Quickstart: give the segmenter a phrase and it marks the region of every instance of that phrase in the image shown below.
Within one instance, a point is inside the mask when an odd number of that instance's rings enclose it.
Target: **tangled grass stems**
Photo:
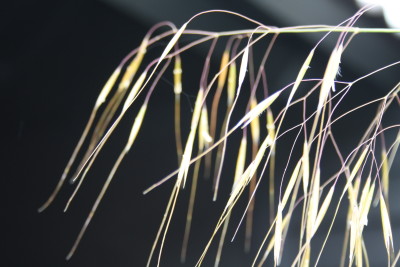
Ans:
[[[147,90],[147,94],[136,116],[127,142],[113,166],[67,258],[73,255],[113,178],[118,168],[136,140],[146,113],[151,96],[173,59],[175,140],[179,167],[173,172],[145,190],[144,195],[172,178],[177,176],[146,265],[151,265],[158,246],[157,266],[161,265],[161,256],[180,192],[188,181],[190,168],[194,164],[181,256],[182,263],[186,260],[199,175],[203,161],[205,177],[214,166],[213,200],[216,201],[225,159],[228,138],[237,131],[243,131],[237,156],[234,176],[230,193],[214,229],[195,266],[201,266],[220,229],[221,233],[214,264],[217,267],[220,263],[232,211],[248,189],[247,205],[233,235],[232,242],[246,216],[245,251],[250,249],[256,194],[264,177],[268,172],[269,225],[253,261],[252,266],[263,266],[272,250],[275,265],[279,265],[284,257],[285,242],[294,211],[301,210],[298,253],[292,261],[292,266],[309,266],[313,260],[317,266],[336,219],[343,197],[347,194],[349,198],[341,266],[345,266],[347,249],[348,263],[357,265],[370,264],[363,233],[371,206],[379,202],[384,242],[388,259],[388,266],[397,264],[399,253],[394,257],[394,241],[390,219],[389,192],[390,171],[395,162],[400,140],[400,124],[385,125],[383,119],[389,109],[399,109],[400,82],[381,97],[356,106],[340,114],[338,110],[351,89],[361,81],[371,77],[375,74],[400,65],[400,61],[384,66],[350,82],[337,81],[341,59],[356,34],[400,32],[399,29],[358,28],[354,26],[358,19],[372,7],[368,6],[336,26],[318,25],[280,28],[268,26],[237,13],[221,10],[214,10],[202,12],[192,17],[178,29],[170,22],[161,23],[151,28],[139,47],[131,52],[115,70],[101,91],[81,137],[54,191],[39,211],[46,209],[57,195],[74,164],[78,166],[71,180],[79,182],[67,203],[66,210],[71,203],[101,150],[128,110],[140,100],[139,96]],[[299,34],[304,33],[325,33],[310,51],[293,82],[278,90],[270,92],[267,85],[267,74],[264,67],[279,36],[286,34]],[[183,52],[210,41],[211,43],[204,62],[188,134],[185,143],[182,137],[184,132],[181,128],[181,93],[186,89],[182,77],[185,66]],[[356,145],[348,155],[344,155],[333,133],[336,123],[365,108],[370,108],[378,104],[378,110]],[[196,18],[211,13],[226,13],[255,24],[256,29],[218,32],[191,30],[187,27]],[[322,42],[334,32],[340,33],[336,45],[333,49],[322,78],[304,78]],[[279,194],[275,193],[276,171],[276,153],[281,151],[279,142],[291,133],[298,131],[291,147],[279,184]],[[325,220],[334,202],[336,206],[329,227],[316,259],[312,258],[311,246],[315,235]],[[326,148],[330,144],[340,162],[338,170],[328,178],[322,160],[327,157]],[[241,109],[238,103],[245,95],[241,92],[249,75],[249,95],[244,113],[236,123],[231,125],[232,117]],[[221,57],[219,70],[209,79],[215,47],[228,38]],[[149,46],[162,41],[170,38],[159,57],[149,59],[147,51]],[[302,121],[294,125],[288,125],[286,115],[298,106],[302,107]],[[254,47],[272,35],[260,63],[253,57]],[[218,116],[221,100],[226,95],[225,115]],[[395,130],[399,133],[394,141],[387,140],[384,134]],[[290,88],[289,96],[280,110],[277,103]],[[87,138],[88,144],[81,161],[76,160]],[[195,38],[182,47],[182,39],[191,34]],[[172,29],[151,37],[159,30],[165,26]],[[211,164],[213,151],[216,150],[215,163]],[[264,95],[261,100],[258,91],[261,86]],[[210,116],[207,101],[212,98]],[[302,151],[300,158],[294,153],[296,149]],[[342,191],[338,200],[334,199],[337,191]],[[307,91],[297,89],[313,85]],[[344,186],[339,185],[340,178],[346,181]],[[316,106],[312,99],[319,94]],[[107,104],[99,115],[100,106]],[[291,173],[289,179],[284,179],[287,172]],[[374,154],[380,150],[380,158]],[[239,70],[235,67],[240,59]],[[328,185],[329,191],[322,194]],[[248,139],[248,129],[252,135]],[[292,162],[297,163],[292,170]],[[246,155],[250,149],[251,157]]]

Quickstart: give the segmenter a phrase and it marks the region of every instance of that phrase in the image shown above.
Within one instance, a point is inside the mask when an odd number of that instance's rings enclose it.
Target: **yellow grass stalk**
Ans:
[[[246,127],[249,123],[250,123],[263,112],[275,101],[282,91],[280,90],[271,95],[259,103],[253,108],[244,116],[240,122],[242,125],[243,123],[242,128]]]
[[[382,149],[381,155],[382,159],[382,164],[381,175],[382,175],[381,179],[382,183],[382,187],[383,195],[386,201],[387,202],[388,202],[389,188],[389,167],[388,162],[387,153],[385,149]]]
[[[335,90],[335,78],[339,71],[341,59],[341,56],[343,52],[343,46],[341,43],[339,46],[334,49],[332,53],[328,62],[322,82],[319,98],[318,107],[318,112],[320,112],[326,101],[328,97],[331,87],[334,92]]]
[[[282,212],[283,214],[282,204],[283,203],[279,202],[277,212],[277,217],[275,226],[274,245],[274,259],[275,265],[279,265],[280,263],[280,257],[282,237],[283,228],[282,223]]]
[[[135,83],[132,88],[127,97],[123,106],[122,112],[125,112],[130,106],[133,100],[134,100],[143,84],[147,75],[147,73],[148,72],[144,71]]]
[[[382,224],[384,240],[385,241],[385,245],[387,252],[389,260],[390,256],[393,251],[394,247],[393,246],[393,238],[391,226],[389,216],[388,210],[382,193],[380,195],[380,208]]]

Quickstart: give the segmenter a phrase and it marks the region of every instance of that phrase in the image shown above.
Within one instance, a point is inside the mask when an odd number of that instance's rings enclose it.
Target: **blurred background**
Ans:
[[[138,46],[149,28],[160,21],[169,20],[179,27],[196,13],[211,9],[225,9],[238,12],[266,24],[282,27],[295,25],[322,24],[336,25],[355,13],[359,8],[353,1],[345,0],[304,1],[220,0],[187,1],[179,0],[87,0],[43,1],[13,1],[2,7],[0,77],[4,93],[5,121],[2,131],[6,133],[3,164],[2,184],[5,207],[3,218],[6,224],[2,236],[3,266],[144,266],[164,211],[173,183],[168,183],[146,196],[142,195],[143,190],[177,168],[173,127],[173,77],[166,75],[151,101],[147,118],[131,153],[126,157],[77,251],[69,262],[65,259],[107,175],[126,140],[135,111],[129,113],[102,152],[68,212],[63,214],[63,208],[74,187],[66,185],[52,206],[40,215],[37,210],[53,190],[86,123],[100,90],[114,69],[129,52]],[[162,266],[193,266],[210,235],[223,206],[223,201],[212,203],[211,180],[200,179],[199,195],[201,199],[195,210],[192,239],[189,243],[187,264],[179,262],[189,190],[183,191],[162,257]],[[342,59],[342,79],[349,81],[386,65],[400,60],[400,39],[388,34],[367,34],[355,37]],[[297,72],[309,51],[322,36],[320,33],[279,37],[268,62],[269,87],[274,91],[294,80]],[[257,210],[254,226],[253,250],[248,254],[243,251],[243,226],[234,243],[226,242],[221,266],[249,266],[268,226],[268,198],[260,196],[256,205]],[[346,102],[350,106],[381,96],[399,81],[400,68],[397,66],[378,74],[360,85],[361,94],[350,94]],[[192,84],[184,88],[183,110],[188,113],[181,119],[188,124],[200,77],[195,70],[201,71],[207,46],[200,46],[183,60],[184,67],[194,70],[184,74],[184,84]],[[189,28],[217,31],[249,28],[255,26],[239,18],[224,14],[211,14],[195,20]],[[379,215],[374,208],[375,220],[371,219],[366,240],[372,266],[385,266],[386,260]],[[337,266],[343,240],[344,220],[336,224],[321,260],[323,266]],[[354,142],[352,129],[365,126],[368,121],[367,115],[375,113],[373,109],[356,115],[353,121],[343,122],[336,133],[345,151],[350,151],[348,145]],[[317,73],[323,73],[324,67],[337,39],[337,35],[326,40],[318,50],[318,57],[311,66]],[[374,16],[366,15],[356,24],[360,27],[388,27],[384,19],[380,14]],[[245,208],[241,203],[233,215],[227,239],[231,237]],[[399,205],[392,204],[392,223],[395,228],[395,236],[399,237]],[[295,255],[298,246],[289,234],[284,254]],[[211,266],[215,256],[216,246],[212,246],[203,266]],[[398,109],[389,113],[386,123],[398,122]],[[219,57],[214,57],[211,62],[214,69],[218,69]],[[221,194],[229,195],[230,181]],[[398,196],[392,195],[391,203],[399,203]],[[227,174],[232,173],[232,165],[226,163]],[[399,164],[394,164],[393,173],[399,173]],[[228,155],[227,162],[233,162],[236,157]],[[399,183],[395,180],[391,187],[399,189]],[[397,134],[393,131],[387,134],[389,139]],[[282,267],[291,264],[283,258]],[[236,145],[228,151],[237,152]],[[354,120],[361,125],[354,125]]]

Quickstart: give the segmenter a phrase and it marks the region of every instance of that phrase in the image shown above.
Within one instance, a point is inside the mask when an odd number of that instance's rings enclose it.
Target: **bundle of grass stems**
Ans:
[[[248,265],[261,266],[269,260],[277,267],[283,258],[290,257],[293,266],[318,265],[333,226],[337,220],[339,210],[347,209],[347,215],[342,256],[336,265],[370,265],[362,231],[367,227],[371,207],[379,206],[384,245],[386,249],[388,266],[396,266],[400,254],[394,250],[389,204],[389,184],[392,168],[396,163],[400,137],[400,120],[387,126],[383,121],[388,110],[400,111],[400,81],[392,88],[382,88],[381,96],[339,114],[341,103],[348,93],[361,81],[400,65],[398,60],[351,81],[339,81],[341,60],[354,37],[365,33],[384,34],[399,33],[400,29],[368,28],[356,28],[357,20],[372,7],[367,6],[336,26],[315,25],[279,28],[268,26],[237,13],[220,10],[207,11],[195,15],[179,28],[170,22],[162,22],[150,29],[140,45],[125,58],[111,75],[100,92],[84,131],[53,193],[39,211],[47,209],[68,177],[76,187],[65,208],[67,209],[83,182],[94,161],[128,110],[133,106],[139,107],[128,139],[107,178],[67,258],[73,255],[119,167],[124,158],[138,138],[153,93],[163,75],[173,75],[175,138],[178,168],[145,190],[144,195],[168,181],[174,185],[148,258],[147,266],[162,265],[162,253],[179,195],[187,184],[191,184],[181,257],[185,261],[188,247],[197,186],[200,169],[213,178],[213,197],[216,201],[220,186],[228,185],[231,189],[228,198],[217,198],[225,203],[213,231],[198,258],[196,266],[201,265],[212,244],[216,242],[215,267],[220,264],[231,214],[240,199],[247,199],[239,225],[245,225],[245,248],[250,249],[255,199],[262,180],[268,187],[269,222],[266,226],[263,241],[257,246],[254,260]],[[265,64],[276,41],[281,35],[319,33],[322,37],[304,56],[304,62],[293,76],[290,84],[273,91],[266,86]],[[192,109],[189,133],[181,131],[181,96],[185,89],[182,78],[185,74],[183,52],[188,53],[197,46],[209,44],[195,101]],[[358,129],[361,137],[347,153],[342,151],[333,134],[336,124],[357,111],[373,106],[376,114],[369,119],[370,125],[365,129]],[[215,32],[189,29],[192,21],[212,13],[225,13],[255,25],[252,29]],[[333,35],[336,39],[322,77],[306,78],[322,43]],[[231,182],[220,184],[229,139],[233,133],[241,136],[237,152],[234,176],[223,180]],[[301,212],[300,224],[297,230],[298,240],[298,255],[285,255],[285,240],[296,210]],[[280,140],[290,133],[296,135],[282,171],[277,177],[276,153],[280,152]],[[327,146],[332,147],[339,163],[334,173],[327,173],[322,162]],[[268,38],[266,50],[257,66],[254,59],[253,47]],[[294,108],[302,110],[302,119],[293,125],[286,125],[287,117]],[[164,48],[156,58],[146,58],[148,48],[156,43]],[[216,58],[221,62],[217,72],[211,73],[210,61]],[[324,240],[321,247],[312,247],[313,238],[317,235]],[[216,43],[224,45],[223,53],[215,54]],[[70,170],[75,163],[77,167],[75,173]],[[328,231],[319,229],[323,223]],[[247,103],[243,109],[238,103]],[[396,138],[386,138],[389,133]]]

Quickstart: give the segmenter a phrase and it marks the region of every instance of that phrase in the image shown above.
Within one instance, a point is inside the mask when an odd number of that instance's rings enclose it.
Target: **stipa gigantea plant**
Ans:
[[[339,211],[346,208],[343,203],[348,202],[342,257],[337,264],[362,266],[369,263],[367,247],[363,234],[368,226],[368,217],[372,206],[379,204],[384,245],[387,253],[387,266],[395,266],[400,254],[394,248],[396,241],[393,235],[389,198],[391,170],[398,160],[397,155],[400,139],[400,122],[384,123],[388,112],[400,112],[400,80],[378,98],[341,112],[341,104],[360,82],[377,74],[400,66],[399,60],[350,81],[338,81],[341,60],[355,35],[369,33],[384,34],[400,32],[400,29],[356,28],[357,19],[372,7],[366,7],[336,26],[300,26],[283,28],[271,27],[234,12],[215,10],[198,13],[179,28],[169,22],[157,24],[147,34],[139,47],[127,56],[116,69],[101,91],[82,135],[53,193],[40,209],[41,212],[49,206],[69,176],[76,187],[66,206],[66,210],[78,191],[97,156],[131,106],[139,106],[127,143],[116,160],[67,258],[73,255],[89,224],[124,158],[137,141],[153,93],[161,79],[171,71],[173,76],[175,107],[174,119],[176,150],[179,166],[176,170],[145,190],[145,194],[167,182],[174,183],[173,188],[147,261],[148,266],[161,265],[163,249],[181,191],[191,184],[181,256],[182,263],[186,260],[190,239],[196,194],[201,169],[213,178],[213,200],[225,202],[214,229],[199,256],[196,266],[201,266],[213,243],[217,244],[215,266],[220,265],[233,210],[243,198],[247,203],[233,235],[234,239],[242,223],[245,224],[245,250],[251,250],[256,195],[262,192],[259,185],[268,178],[269,219],[263,241],[258,244],[252,266],[262,266],[270,259],[278,266],[284,261],[298,266],[318,265],[334,224],[339,224]],[[282,35],[313,33],[323,35],[310,51],[289,85],[272,90],[268,87],[265,66],[277,39]],[[181,100],[185,87],[182,78],[185,72],[184,54],[200,44],[210,44],[206,55],[187,133],[182,129]],[[361,136],[350,151],[344,152],[334,134],[336,125],[353,114],[368,108],[375,108],[376,112],[366,129],[359,129]],[[191,21],[210,13],[226,13],[254,23],[255,29],[217,32],[189,29]],[[229,140],[233,134],[241,134],[232,180],[228,184],[231,188],[229,196],[220,196],[221,179]],[[337,39],[322,76],[314,78],[306,78],[322,42],[333,34]],[[285,251],[285,243],[291,223],[296,225],[298,253],[290,256]],[[285,154],[286,162],[282,170],[277,170],[277,155],[283,148],[281,140],[294,133],[290,150]],[[147,49],[157,43],[166,45],[161,54],[155,58],[147,58]],[[325,170],[325,158],[333,155],[339,163],[334,172]],[[265,54],[257,61],[254,55],[254,48],[268,39]],[[293,116],[293,109],[302,109],[302,119],[294,124],[288,123],[288,116]],[[212,73],[211,60],[216,57],[220,60],[219,70]],[[216,46],[224,44],[222,56],[216,55]],[[323,240],[321,246],[314,246],[316,234]],[[77,161],[79,152],[84,149],[84,142],[88,143],[81,159]],[[75,162],[78,166],[72,176],[70,171]],[[328,231],[320,231],[321,225],[325,225]],[[389,134],[397,137],[386,138]],[[192,39],[185,39],[189,34]]]

